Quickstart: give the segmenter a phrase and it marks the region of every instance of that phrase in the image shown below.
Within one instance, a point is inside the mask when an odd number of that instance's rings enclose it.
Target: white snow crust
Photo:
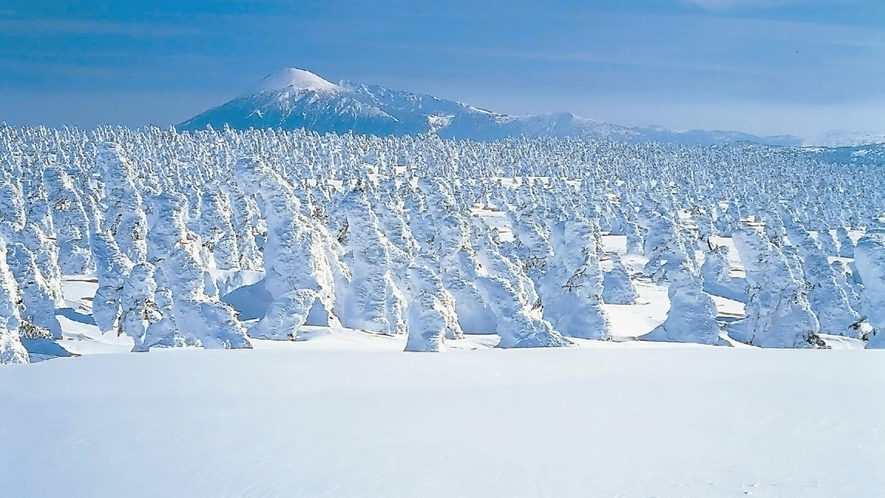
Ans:
[[[359,351],[310,348],[310,341],[247,351],[170,351],[140,355],[99,355],[0,369],[0,470],[5,496],[20,498],[88,498],[98,496],[216,498],[222,496],[352,497],[363,496],[415,497],[498,496],[731,498],[736,496],[821,498],[878,496],[885,487],[883,426],[885,361],[864,351],[831,351],[824,355],[806,352],[708,347],[451,351],[441,355],[401,354],[399,342]]]
[[[287,68],[270,75],[266,77],[247,91],[247,95],[256,94],[266,92],[273,92],[286,90],[299,91],[313,91],[319,93],[333,93],[339,91],[341,87],[322,78],[315,74],[305,70],[294,68]]]

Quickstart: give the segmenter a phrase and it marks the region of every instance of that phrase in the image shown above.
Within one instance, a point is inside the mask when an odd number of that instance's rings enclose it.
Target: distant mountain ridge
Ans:
[[[377,86],[344,81],[335,84],[305,70],[290,68],[270,75],[235,99],[198,115],[176,126],[180,130],[198,130],[210,126],[218,130],[226,125],[236,129],[260,128],[305,129],[321,132],[352,133],[382,136],[393,135],[399,136],[434,133],[443,138],[489,141],[510,137],[544,137],[605,138],[636,143],[651,141],[689,145],[706,145],[742,141],[785,146],[803,145],[802,139],[790,136],[758,136],[739,132],[694,130],[674,131],[652,126],[626,127],[580,117],[570,113],[560,113],[514,116],[497,113],[454,101]]]
[[[811,146],[828,147],[856,147],[861,146],[885,144],[885,134],[869,132],[854,132],[842,130],[831,130],[820,135],[815,136],[805,140],[805,145]]]

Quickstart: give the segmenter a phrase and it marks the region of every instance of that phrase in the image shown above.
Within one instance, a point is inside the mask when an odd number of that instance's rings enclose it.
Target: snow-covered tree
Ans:
[[[230,204],[225,194],[214,185],[210,185],[203,193],[201,197],[200,222],[200,229],[199,234],[206,252],[204,260],[208,260],[210,255],[215,267],[224,270],[238,269],[240,258],[237,238],[231,220],[232,214]]]
[[[541,279],[539,290],[543,304],[543,317],[552,324],[555,330],[568,337],[591,339],[607,339],[610,335],[610,326],[607,317],[602,309],[603,277],[597,256],[597,241],[588,224],[576,221],[565,221],[551,226],[551,244],[554,255]]]
[[[639,338],[648,341],[694,343],[716,345],[724,342],[719,335],[720,329],[716,320],[717,308],[711,297],[703,291],[701,279],[692,276],[688,276],[670,284],[668,292],[670,307],[666,320],[650,332]]]
[[[104,197],[101,204],[102,216],[104,220],[101,228],[109,230],[121,252],[135,264],[145,261],[147,249],[146,241],[147,221],[142,206],[142,195],[133,183],[134,167],[125,155],[121,147],[116,144],[102,144],[95,159],[97,168],[101,171],[104,185]]]
[[[838,255],[839,257],[850,258],[854,258],[854,251],[855,245],[846,228],[842,227],[838,227],[836,231],[836,235],[839,242]]]
[[[189,238],[185,220],[187,201],[181,194],[161,194],[155,200],[153,208],[155,217],[148,234],[148,260],[156,269],[154,275],[157,287],[155,298],[159,311],[170,318],[182,343],[199,345],[205,348],[247,348],[251,347],[244,330],[236,318],[234,309],[227,304],[206,295],[204,270],[199,265],[199,249],[194,241]],[[143,341],[144,348],[168,345],[168,321],[161,328],[155,327],[160,336],[154,336],[150,325]]]
[[[676,222],[669,217],[664,215],[657,211],[649,209],[642,212],[640,217],[641,223],[647,232],[645,240],[644,253],[648,256],[648,261],[642,271],[656,283],[680,280],[686,275],[693,274],[696,270],[693,262],[683,246]]]
[[[813,250],[805,257],[803,266],[809,288],[808,293],[808,299],[812,310],[816,315],[820,323],[820,329],[822,333],[852,337],[859,337],[861,317],[851,306],[848,296],[844,289],[839,283],[831,265],[822,251]]]
[[[98,283],[98,288],[93,298],[92,305],[93,318],[100,331],[104,333],[112,331],[121,313],[120,304],[120,294],[132,267],[132,262],[118,248],[116,242],[109,232],[93,228],[90,237],[93,259],[95,263]]]
[[[56,304],[51,295],[51,291],[39,271],[33,254],[21,243],[14,243],[7,246],[7,261],[9,269],[18,286],[21,299],[20,314],[23,319],[35,326],[44,329],[49,332],[49,339],[62,339],[62,330],[59,322],[55,315]]]
[[[77,190],[71,177],[58,167],[50,167],[43,171],[43,180],[51,207],[51,212],[56,241],[59,249],[58,263],[63,274],[68,275],[80,275],[85,274],[92,269],[91,252],[89,242],[89,221]]]
[[[30,360],[28,353],[21,341],[19,331],[21,321],[18,311],[18,291],[13,278],[6,263],[6,244],[0,236],[0,364],[17,363],[26,363]]]
[[[701,275],[703,279],[703,291],[709,294],[726,298],[741,302],[746,302],[747,298],[746,280],[741,278],[732,278],[730,274],[731,268],[727,258],[728,246],[715,246],[708,240],[704,261],[701,267]]]
[[[843,288],[838,284],[826,254],[836,252],[835,246],[824,252],[819,243],[821,235],[825,241],[829,232],[823,230],[819,234],[819,240],[815,241],[809,233],[797,223],[785,216],[787,231],[790,241],[794,245],[796,253],[801,262],[792,266],[802,266],[794,270],[794,276],[803,275],[806,282],[807,294],[811,309],[819,319],[821,332],[826,334],[858,337],[860,330],[860,316],[849,304],[848,297]]]
[[[245,195],[242,191],[234,185],[225,185],[231,205],[231,223],[237,242],[237,253],[240,258],[236,265],[243,270],[259,270],[263,268],[263,257],[257,240],[266,240],[267,232],[266,221],[262,218],[254,197]]]
[[[818,231],[817,236],[818,234],[817,241],[819,246],[824,255],[831,256],[836,256],[840,253],[832,233],[824,226]]]
[[[534,314],[518,297],[511,286],[505,281],[496,278],[486,277],[479,277],[476,281],[476,285],[485,300],[492,308],[496,314],[497,324],[496,331],[500,338],[498,348],[561,347],[571,344],[560,333],[555,330],[549,322]]]
[[[416,284],[416,295],[406,309],[406,320],[408,332],[406,351],[441,351],[445,337],[462,337],[463,335],[454,306],[454,299],[444,287],[439,276],[424,266],[414,265],[409,268],[410,280]]]
[[[264,245],[265,289],[274,299],[264,318],[250,329],[249,334],[257,338],[280,339],[296,338],[299,327],[307,323],[310,316],[325,318],[310,325],[329,325],[335,323],[335,279],[321,234],[317,228],[300,214],[299,201],[292,193],[292,187],[280,176],[260,161],[252,159],[240,159],[235,169],[242,188],[247,194],[260,196],[264,205],[264,211],[267,221],[267,239]]]
[[[391,275],[391,244],[379,231],[377,218],[369,205],[364,192],[359,188],[355,188],[343,199],[338,209],[346,216],[347,229],[343,234],[343,244],[346,249],[346,261],[353,275],[340,318],[343,325],[351,328],[362,329],[384,334],[398,334],[406,332],[406,324],[404,315],[407,304],[402,293],[397,287]]]
[[[863,297],[867,305],[866,310],[868,320],[873,329],[868,338],[867,347],[871,349],[885,349],[885,231],[878,227],[867,232],[860,240],[855,249],[855,265],[862,279],[864,288]]]
[[[634,303],[638,297],[638,294],[625,267],[618,254],[615,253],[610,256],[612,263],[612,270],[604,273],[602,299],[607,304],[629,305]]]
[[[146,262],[134,266],[129,273],[120,292],[119,304],[121,310],[119,319],[120,331],[134,339],[134,351],[146,351],[152,346],[172,347],[174,343],[174,332],[167,345],[166,341],[160,340],[150,344],[150,339],[147,335],[147,330],[150,325],[160,321],[163,317],[154,303],[157,287],[153,277],[154,266]]]
[[[837,260],[831,263],[831,266],[835,280],[845,293],[850,307],[859,313],[863,312],[863,305],[857,288],[849,282],[849,277],[853,277],[844,264],[841,261]]]
[[[824,347],[825,343],[817,336],[821,326],[811,309],[802,284],[796,280],[784,254],[751,227],[743,227],[731,234],[745,268],[749,287],[745,318],[731,324],[727,332],[735,340],[762,347],[781,348],[797,348]]]

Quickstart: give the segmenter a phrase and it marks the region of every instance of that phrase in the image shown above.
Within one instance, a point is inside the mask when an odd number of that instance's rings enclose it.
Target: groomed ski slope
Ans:
[[[166,350],[134,355],[96,355],[2,368],[0,375],[0,479],[7,497],[316,497],[468,497],[877,497],[885,490],[885,358],[873,350],[812,351],[701,347],[663,347],[641,343],[642,347],[451,351],[446,354],[401,353],[399,344],[356,349],[308,347],[309,341],[243,351]]]

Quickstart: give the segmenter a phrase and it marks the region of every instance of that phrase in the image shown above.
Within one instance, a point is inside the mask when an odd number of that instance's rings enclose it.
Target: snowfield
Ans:
[[[874,497],[885,491],[885,199],[885,170],[874,164],[822,162],[819,153],[746,144],[706,148],[571,140],[510,140],[488,143],[446,141],[434,136],[384,138],[271,130],[178,132],[103,128],[91,131],[0,127],[0,496],[174,496],[327,496]],[[322,85],[295,72],[274,85]]]
[[[6,497],[122,497],[386,496],[579,497],[876,497],[885,489],[885,358],[880,352],[767,350],[706,347],[448,351],[444,354],[401,354],[402,341],[373,348],[331,350],[314,348],[310,341],[247,351],[173,350],[134,355],[96,355],[0,369],[0,477]]]
[[[738,344],[735,348],[631,340],[665,321],[667,314],[666,288],[638,282],[639,299],[632,305],[605,305],[615,341],[573,340],[578,347],[531,350],[496,350],[497,335],[473,336],[448,342],[446,354],[402,353],[406,338],[338,328],[304,326],[298,342],[254,340],[252,350],[205,351],[183,347],[131,355],[132,339],[101,333],[90,322],[89,299],[96,285],[79,276],[63,282],[69,304],[81,311],[60,316],[67,348],[83,357],[0,368],[0,480],[14,497],[226,497],[276,496],[729,497],[738,496],[791,497],[876,496],[885,488],[885,357],[878,351],[863,351],[863,342],[833,336],[826,339],[836,351],[766,350]],[[741,313],[742,304],[716,298],[721,313]]]

